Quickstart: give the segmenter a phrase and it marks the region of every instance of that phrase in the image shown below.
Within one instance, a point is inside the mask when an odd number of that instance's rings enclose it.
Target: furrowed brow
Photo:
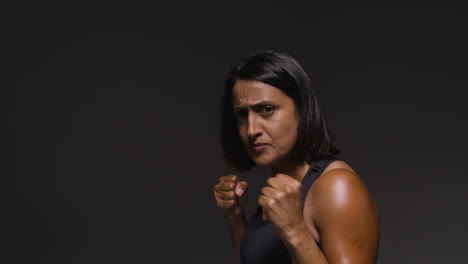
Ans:
[[[237,112],[235,111],[245,110],[250,107],[251,108],[258,108],[265,105],[275,105],[275,103],[271,101],[262,101],[257,103],[249,105],[248,107],[246,106],[234,106],[234,111]]]
[[[251,105],[252,108],[257,108],[261,106],[268,105],[275,105],[275,103],[271,101],[264,101]]]

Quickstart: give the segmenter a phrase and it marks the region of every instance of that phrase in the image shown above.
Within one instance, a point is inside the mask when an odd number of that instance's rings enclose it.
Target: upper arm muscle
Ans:
[[[320,244],[323,252],[329,263],[375,263],[377,254],[378,244],[378,213],[375,204],[366,187],[359,177],[354,172],[343,169],[334,169],[322,175],[313,185],[310,193],[312,205],[312,217],[315,225],[320,237]]]

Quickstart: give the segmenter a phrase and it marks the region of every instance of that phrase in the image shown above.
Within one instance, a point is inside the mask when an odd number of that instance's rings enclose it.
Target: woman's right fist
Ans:
[[[244,208],[247,201],[248,191],[248,184],[244,181],[240,181],[236,175],[230,175],[228,176],[224,176],[219,178],[219,182],[214,187],[214,196],[216,200],[218,207],[223,210],[226,217],[234,217],[240,215]]]

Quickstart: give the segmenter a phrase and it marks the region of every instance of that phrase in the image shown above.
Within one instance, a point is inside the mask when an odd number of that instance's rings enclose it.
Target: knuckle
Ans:
[[[276,204],[276,200],[272,199],[270,199],[267,201],[267,205],[270,207],[272,207]]]
[[[223,197],[224,198],[227,200],[229,199],[233,199],[235,196],[235,195],[234,191],[228,191],[227,193],[226,191]]]
[[[294,183],[294,188],[295,186],[296,190],[300,190],[302,187],[302,186],[301,182],[297,181]]]
[[[279,200],[283,199],[286,195],[286,193],[282,192],[278,192],[275,194],[275,198]]]
[[[264,199],[263,196],[259,196],[257,200],[258,200],[259,205],[263,206],[265,204],[263,203]]]
[[[268,185],[272,185],[274,183],[274,179],[275,178],[271,177],[267,179],[267,183]]]
[[[274,176],[279,179],[283,179],[287,180],[288,178],[289,177],[285,177],[285,175],[281,173],[279,173]]]

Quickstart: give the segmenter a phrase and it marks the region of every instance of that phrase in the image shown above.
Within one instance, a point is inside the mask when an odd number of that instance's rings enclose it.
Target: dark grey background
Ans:
[[[379,263],[457,263],[467,258],[467,129],[466,115],[467,61],[467,20],[463,8],[331,8],[313,4],[304,5],[223,3],[217,4],[139,4],[121,1],[90,7],[38,3],[4,7],[1,27],[2,37],[3,91],[2,118],[5,146],[2,201],[3,253],[4,263],[237,263],[230,247],[226,224],[213,199],[212,188],[219,176],[235,172],[224,165],[218,141],[218,111],[224,76],[230,67],[246,55],[258,49],[271,49],[288,53],[296,57],[311,75],[327,120],[344,151],[341,157],[357,171],[371,191],[381,213],[381,236]],[[249,216],[253,212],[259,189],[268,175],[268,171],[256,169],[240,175],[250,183]]]

